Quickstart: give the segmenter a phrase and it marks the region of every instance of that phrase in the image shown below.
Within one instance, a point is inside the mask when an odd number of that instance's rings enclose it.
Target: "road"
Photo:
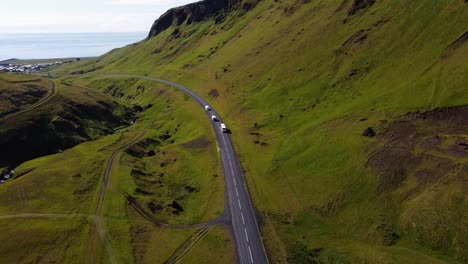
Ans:
[[[101,75],[104,77],[124,77],[144,79],[161,83],[171,86],[187,94],[197,101],[203,107],[208,104],[212,111],[205,111],[211,122],[211,116],[214,115],[218,117],[219,122],[212,122],[212,125],[215,132],[220,150],[225,175],[226,185],[229,201],[229,206],[233,231],[236,244],[239,261],[242,264],[254,263],[259,264],[268,263],[268,259],[265,250],[250,197],[246,185],[242,169],[238,158],[231,141],[230,135],[222,132],[218,125],[223,122],[221,117],[211,105],[203,98],[185,86],[165,80],[143,76],[121,75]]]
[[[49,80],[49,81],[51,85],[51,90],[46,96],[36,103],[25,108],[19,111],[15,112],[9,114],[4,116],[5,117],[0,118],[0,120],[3,120],[8,119],[32,110],[44,104],[54,97],[56,95],[57,91],[55,82],[51,80]]]

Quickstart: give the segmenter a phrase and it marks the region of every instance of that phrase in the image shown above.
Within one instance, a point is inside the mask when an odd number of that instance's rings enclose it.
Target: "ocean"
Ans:
[[[4,34],[0,33],[0,61],[13,58],[18,59],[39,59],[54,58],[87,57],[99,56],[115,48],[119,48],[138,41],[142,40],[147,36],[147,32],[133,32],[129,33],[58,33],[36,34]]]

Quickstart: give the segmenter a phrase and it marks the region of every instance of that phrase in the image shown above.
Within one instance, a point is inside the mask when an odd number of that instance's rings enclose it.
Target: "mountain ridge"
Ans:
[[[216,22],[220,23],[224,18],[223,12],[228,12],[231,10],[240,8],[244,10],[251,10],[260,0],[205,0],[201,1],[178,7],[170,9],[154,22],[149,33],[148,38],[152,38],[172,26],[179,26],[185,23],[189,25],[193,23],[197,23],[214,17]]]

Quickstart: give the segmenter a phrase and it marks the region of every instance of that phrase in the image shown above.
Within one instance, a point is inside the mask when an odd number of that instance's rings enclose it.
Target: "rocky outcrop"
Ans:
[[[351,8],[348,12],[349,15],[353,15],[360,10],[368,8],[373,5],[376,1],[377,0],[354,0],[353,4]]]
[[[154,23],[150,31],[148,38],[156,36],[170,27],[174,25],[189,24],[205,21],[209,19],[214,19],[218,22],[222,21],[226,14],[230,11],[237,9],[251,10],[260,0],[205,0],[198,2],[175,8],[169,10],[158,19]]]

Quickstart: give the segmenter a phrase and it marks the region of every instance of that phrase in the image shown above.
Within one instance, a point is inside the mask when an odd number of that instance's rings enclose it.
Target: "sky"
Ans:
[[[158,17],[170,8],[190,3],[197,0],[0,0],[0,34],[17,33],[78,33],[87,32],[145,32],[149,31],[152,24]]]

